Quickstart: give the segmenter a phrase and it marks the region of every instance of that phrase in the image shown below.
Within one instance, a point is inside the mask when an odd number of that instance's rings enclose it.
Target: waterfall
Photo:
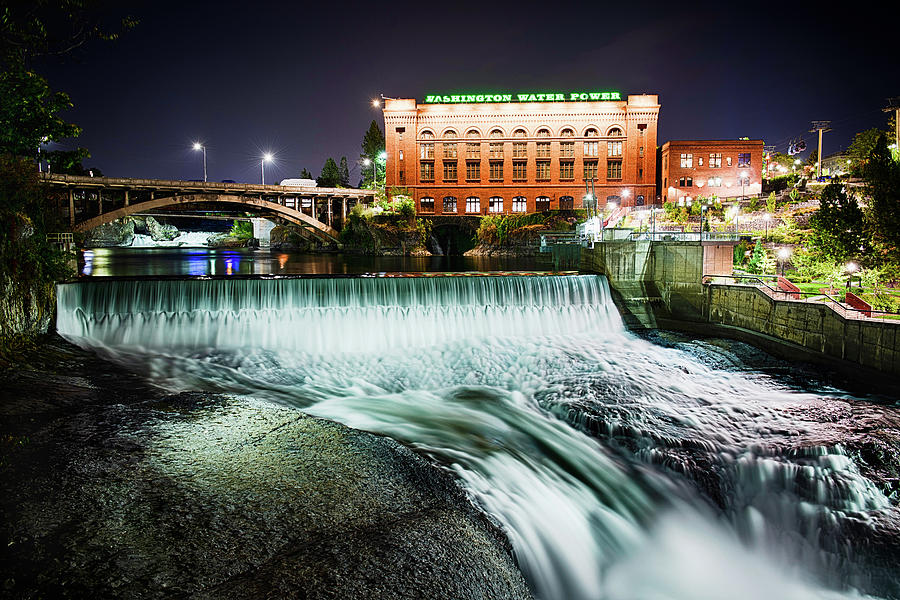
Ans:
[[[890,511],[890,502],[859,470],[841,446],[819,444],[829,431],[827,421],[799,420],[792,413],[829,400],[814,390],[800,390],[741,367],[744,356],[707,343],[665,348],[625,332],[603,276],[564,276],[150,280],[93,281],[58,286],[58,329],[62,335],[143,372],[157,384],[172,390],[209,390],[254,395],[403,441],[454,473],[476,503],[496,519],[510,539],[519,564],[537,598],[548,600],[667,598],[682,600],[774,598],[797,599],[859,597],[856,590],[897,595],[866,551],[865,540],[848,539],[845,527],[870,528],[873,519]]]

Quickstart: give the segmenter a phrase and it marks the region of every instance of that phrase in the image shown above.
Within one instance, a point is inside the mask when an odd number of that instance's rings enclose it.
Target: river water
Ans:
[[[66,338],[145,374],[152,382],[174,391],[199,390],[246,394],[399,439],[454,473],[476,503],[498,522],[511,540],[520,566],[536,596],[543,599],[796,599],[900,596],[893,572],[900,530],[890,497],[861,471],[863,465],[841,416],[854,404],[869,406],[882,417],[892,398],[861,398],[826,384],[801,367],[788,367],[746,345],[660,333],[641,338],[625,330],[602,276],[561,276],[152,280],[88,281],[60,286],[58,330]]]

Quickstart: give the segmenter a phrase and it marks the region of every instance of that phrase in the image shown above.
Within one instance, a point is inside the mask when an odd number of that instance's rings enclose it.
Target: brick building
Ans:
[[[762,188],[763,155],[764,145],[762,140],[713,140],[689,141],[680,140],[666,142],[661,149],[661,194],[665,202],[686,202],[698,196],[710,197],[717,196],[722,199],[759,194]]]
[[[657,120],[660,106],[656,95],[630,95],[623,101],[617,92],[600,93],[428,96],[422,104],[413,99],[385,99],[384,114],[387,160],[385,185],[409,188],[420,214],[470,214],[519,213],[583,207],[586,180],[593,179],[593,188],[601,206],[610,201],[625,206],[652,204],[656,198],[656,164]]]

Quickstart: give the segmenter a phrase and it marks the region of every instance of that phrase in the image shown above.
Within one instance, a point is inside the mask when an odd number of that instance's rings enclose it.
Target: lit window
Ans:
[[[443,203],[442,212],[447,213],[457,213],[457,198],[452,196],[448,196],[443,198]]]
[[[477,197],[466,197],[466,213],[480,213],[480,199]]]
[[[448,181],[455,181],[457,178],[457,161],[443,161],[443,180]]]
[[[727,156],[726,159],[726,165],[727,167],[731,167],[732,165],[732,158],[731,156]]]
[[[622,160],[607,160],[607,179],[622,179]]]
[[[707,180],[707,186],[710,187],[721,187],[722,183],[722,178],[720,177],[712,177]]]
[[[708,163],[709,168],[721,168],[722,158],[722,153],[710,153],[709,156],[709,165]]]
[[[560,157],[575,157],[575,142],[560,142]]]
[[[550,210],[550,198],[546,196],[538,196],[535,200],[535,208],[537,212],[541,212],[545,211]]]
[[[645,147],[641,146],[639,148],[639,156],[644,156],[644,148]]]
[[[502,181],[504,177],[503,174],[503,161],[490,161],[490,181]]]
[[[538,142],[536,145],[536,156],[539,158],[549,158],[551,150],[551,142]]]
[[[550,132],[547,128],[542,128],[537,131],[536,136],[537,137],[550,137]]]
[[[522,196],[517,196],[512,199],[512,212],[527,212],[527,201],[526,197]]]
[[[481,177],[480,172],[480,168],[481,164],[477,161],[471,161],[466,163],[466,179],[470,181],[478,181]]]
[[[588,128],[584,133],[584,137],[599,137],[599,132],[597,129],[593,128]]]
[[[536,162],[536,180],[547,181],[550,179],[550,161],[546,160],[541,160]]]
[[[420,158],[425,159],[433,159],[435,155],[433,143],[422,143],[420,146]]]
[[[399,150],[399,160],[401,160],[401,162],[404,158],[403,154],[403,150]]]
[[[599,143],[595,141],[590,142],[584,142],[584,156],[595,157],[599,155]]]
[[[457,158],[458,152],[458,144],[454,143],[443,143],[443,158]]]
[[[420,179],[423,181],[434,181],[434,162],[420,162]]]
[[[425,197],[420,199],[420,212],[434,213],[434,197]]]
[[[597,175],[598,165],[598,161],[594,160],[589,161],[584,161],[584,179],[596,179]]]
[[[503,202],[504,202],[502,197],[491,197],[489,200],[489,205],[488,209],[490,213],[503,213]]]
[[[607,136],[610,137],[619,137],[623,136],[623,132],[621,128],[617,127],[613,127],[608,131]]]
[[[513,158],[523,158],[527,157],[527,143],[523,142],[514,142],[513,145]]]
[[[680,153],[680,164],[681,168],[693,168],[693,155],[690,153]]]
[[[703,166],[703,159],[702,157],[698,157],[698,166]]]
[[[490,158],[503,158],[504,153],[503,150],[503,143],[490,143]]]
[[[622,141],[615,141],[613,142],[607,142],[607,156],[622,156]]]
[[[516,129],[513,134],[513,137],[522,138],[527,137],[526,131],[523,129]]]
[[[420,133],[420,138],[426,140],[430,140],[434,139],[434,133],[428,130],[425,130]]]
[[[751,153],[738,153],[738,167],[751,167]]]
[[[574,160],[560,160],[560,174],[559,176],[561,180],[570,180],[574,179]]]
[[[513,161],[513,180],[519,181],[526,180],[527,176],[527,161]]]
[[[480,158],[481,152],[481,145],[478,143],[466,143],[466,158]]]

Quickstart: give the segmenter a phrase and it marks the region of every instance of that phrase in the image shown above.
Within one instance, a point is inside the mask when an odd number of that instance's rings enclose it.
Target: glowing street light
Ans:
[[[782,247],[777,254],[780,263],[781,271],[781,276],[785,275],[784,274],[784,264],[791,253],[790,249],[786,247]]]
[[[265,174],[264,165],[268,162],[272,162],[274,157],[271,153],[267,152],[262,156],[261,163],[261,184],[265,186]]]
[[[372,102],[372,106],[375,108],[380,108],[380,101],[377,99],[373,99]]]
[[[369,158],[365,158],[363,161],[363,165],[367,166],[372,163],[373,169],[373,189],[377,188],[376,183],[376,170],[375,161],[370,160]]]
[[[853,274],[858,271],[859,267],[856,263],[851,261],[845,265],[845,271],[848,275],[847,286],[848,290],[851,286],[851,282]],[[862,287],[862,284],[860,280],[860,287]]]
[[[194,142],[193,147],[193,151],[202,151],[203,163],[203,181],[207,183],[207,167],[206,148],[199,142]]]

